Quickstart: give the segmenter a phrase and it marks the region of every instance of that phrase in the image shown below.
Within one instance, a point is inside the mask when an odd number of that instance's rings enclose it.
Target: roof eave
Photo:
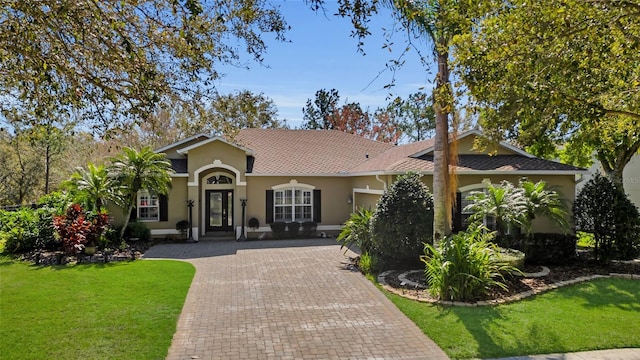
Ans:
[[[232,146],[245,152],[247,155],[254,156],[254,152],[250,149],[246,148],[230,142],[218,136],[216,136],[184,148],[176,150],[179,153],[184,155],[188,154],[189,151],[199,147],[215,141],[220,141],[228,145]]]

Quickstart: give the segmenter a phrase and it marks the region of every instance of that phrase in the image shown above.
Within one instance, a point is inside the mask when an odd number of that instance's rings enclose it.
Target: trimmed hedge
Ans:
[[[576,258],[576,249],[577,237],[574,235],[569,235],[553,233],[534,233],[532,236],[523,240],[524,244],[522,250],[525,254],[525,261],[528,264],[543,265],[563,265],[573,262]]]

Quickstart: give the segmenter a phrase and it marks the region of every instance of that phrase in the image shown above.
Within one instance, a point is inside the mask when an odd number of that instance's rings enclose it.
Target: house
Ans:
[[[378,199],[397,176],[411,171],[420,173],[425,184],[431,189],[433,169],[433,140],[397,145],[378,142],[340,131],[327,130],[246,129],[240,131],[233,141],[220,137],[197,135],[159,149],[170,160],[175,171],[172,178],[172,189],[166,198],[143,192],[138,196],[138,207],[133,211],[138,220],[146,223],[154,236],[177,234],[175,223],[189,218],[188,202],[192,201],[192,229],[194,238],[199,239],[223,235],[239,237],[244,220],[246,236],[254,237],[271,231],[269,224],[275,222],[316,221],[318,232],[336,233],[357,207],[374,208]],[[579,168],[535,157],[506,143],[500,143],[484,152],[478,152],[473,149],[474,139],[482,134],[473,129],[458,136],[459,161],[457,168],[460,205],[469,192],[483,189],[483,179],[490,179],[494,184],[506,179],[515,183],[524,176],[535,182],[542,179],[559,190],[566,199],[572,202],[575,197],[576,176],[586,171]],[[543,219],[535,219],[534,228],[541,232],[553,232],[558,230]],[[260,225],[256,228],[248,228],[248,219],[256,219]],[[462,206],[458,206],[458,218],[465,216],[459,212]]]
[[[637,154],[632,157],[630,162],[625,167],[623,170],[623,185],[625,192],[634,205],[640,209],[640,154]],[[591,167],[588,169],[588,173],[581,182],[576,185],[576,192],[579,193],[582,188],[591,178],[595,174],[599,172],[604,175],[600,161],[595,160]]]

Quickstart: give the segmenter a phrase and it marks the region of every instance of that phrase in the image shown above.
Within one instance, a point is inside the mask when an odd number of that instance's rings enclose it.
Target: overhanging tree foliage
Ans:
[[[454,37],[467,32],[472,27],[469,17],[473,3],[456,0],[397,0],[382,3],[392,10],[392,14],[404,30],[408,32],[410,38],[419,37],[425,39],[437,65],[437,71],[433,96],[433,106],[435,114],[434,164],[433,187],[434,209],[434,238],[437,241],[451,232],[451,208],[456,195],[455,180],[454,174],[450,174],[450,164],[456,160],[456,154],[449,153],[449,127],[453,120],[455,98],[450,78],[450,54]],[[358,0],[353,2],[348,0],[338,0],[338,15],[349,18],[352,22],[354,29],[352,34],[359,38],[361,45],[364,38],[370,34],[368,25],[369,19],[377,13],[379,0]],[[317,8],[324,6],[324,0],[310,0],[312,7]]]
[[[637,2],[612,0],[577,1],[554,0],[539,2],[522,0],[500,1],[486,0],[477,16],[478,20],[471,33],[457,37],[455,53],[461,77],[480,110],[480,123],[486,133],[495,139],[513,139],[536,155],[555,158],[558,145],[566,145],[568,156],[583,166],[591,157],[591,148],[595,151],[607,175],[618,184],[622,184],[622,170],[640,147],[640,39],[639,6]]]
[[[246,51],[254,60],[261,61],[266,46],[261,37],[266,33],[272,33],[280,40],[288,27],[278,10],[265,0],[156,0],[152,1],[32,0],[2,0],[0,14],[0,95],[3,115],[14,113],[34,113],[34,119],[43,119],[52,111],[73,111],[85,118],[86,125],[102,129],[112,129],[133,119],[144,120],[168,94],[190,99],[196,93],[204,94],[212,89],[211,82],[220,76],[215,65],[222,63],[243,64],[242,52]]]

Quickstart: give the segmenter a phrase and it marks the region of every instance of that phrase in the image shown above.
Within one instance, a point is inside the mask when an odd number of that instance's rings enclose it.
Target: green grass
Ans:
[[[514,303],[492,307],[445,307],[416,302],[388,293],[390,299],[453,359],[488,358],[631,347],[640,347],[640,281],[620,279],[601,279],[562,288]]]
[[[92,265],[41,267],[34,266],[0,257],[0,352],[3,359],[165,359],[185,298],[195,271],[191,264],[174,261],[141,261]]]

